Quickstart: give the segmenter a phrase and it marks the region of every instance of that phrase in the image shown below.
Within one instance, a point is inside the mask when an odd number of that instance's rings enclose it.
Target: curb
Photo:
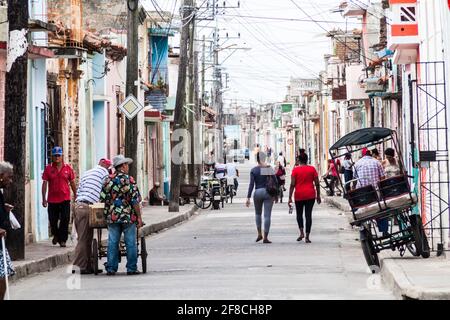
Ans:
[[[34,260],[19,266],[15,266],[15,275],[10,278],[8,282],[13,283],[18,280],[37,273],[48,272],[63,265],[70,264],[73,260],[75,253],[75,247],[74,247],[64,253],[56,254],[55,255],[38,260]],[[165,221],[145,226],[141,229],[143,236],[147,236],[151,234],[156,233],[180,223],[187,220],[192,216],[193,216],[198,209],[194,204],[188,211]]]
[[[407,300],[450,300],[450,290],[434,289],[428,289],[417,285],[413,285],[408,279],[402,268],[392,259],[384,258],[381,262],[382,266],[381,271],[381,276],[387,287],[393,291],[394,295],[402,299]]]
[[[450,300],[450,290],[436,289],[428,289],[411,283],[401,266],[388,256],[384,257],[380,256],[381,272],[381,276],[382,280],[388,289],[390,289],[396,297],[406,300]],[[324,202],[344,212],[350,223],[352,220],[351,209],[349,205],[338,201],[332,197],[324,197]]]
[[[170,219],[158,223],[147,225],[149,226],[144,226],[140,231],[140,236],[147,236],[151,234],[156,233],[173,226],[187,220],[193,215],[194,215],[198,208],[196,205],[193,205],[191,209],[190,209],[186,212]]]

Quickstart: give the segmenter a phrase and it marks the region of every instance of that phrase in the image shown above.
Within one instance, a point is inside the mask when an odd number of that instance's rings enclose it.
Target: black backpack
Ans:
[[[269,175],[268,178],[268,180],[266,186],[266,190],[269,195],[273,197],[277,196],[278,194],[278,188],[276,180],[275,180],[273,175]]]

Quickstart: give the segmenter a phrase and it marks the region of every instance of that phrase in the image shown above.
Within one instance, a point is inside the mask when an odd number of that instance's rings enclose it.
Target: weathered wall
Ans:
[[[126,21],[127,15],[126,1],[122,0],[110,0],[106,1],[102,0],[82,0],[83,12],[83,29],[91,31],[99,31],[106,28],[111,28],[119,30],[127,29]]]

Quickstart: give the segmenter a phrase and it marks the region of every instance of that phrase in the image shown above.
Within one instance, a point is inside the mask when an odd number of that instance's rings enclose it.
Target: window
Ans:
[[[400,10],[400,17],[402,22],[416,22],[416,7],[412,6],[409,7],[401,7]]]

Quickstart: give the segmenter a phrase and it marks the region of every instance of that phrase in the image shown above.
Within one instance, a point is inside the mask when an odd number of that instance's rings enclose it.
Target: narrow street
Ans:
[[[358,234],[351,229],[344,215],[337,210],[324,204],[316,207],[313,214],[313,227],[311,235],[311,244],[296,241],[298,231],[294,214],[289,216],[286,203],[276,204],[273,211],[270,237],[272,244],[255,243],[256,234],[253,209],[244,206],[251,163],[238,166],[241,171],[238,199],[232,204],[225,204],[225,208],[217,211],[204,210],[187,222],[158,234],[147,238],[149,270],[147,274],[128,277],[124,271],[125,259],[120,266],[120,273],[111,278],[105,275],[82,275],[77,289],[79,275],[71,275],[68,266],[20,280],[11,286],[11,299],[109,299],[113,296],[117,300],[134,299],[308,299],[394,299],[393,295],[377,285],[377,280],[369,273],[357,238]]]

